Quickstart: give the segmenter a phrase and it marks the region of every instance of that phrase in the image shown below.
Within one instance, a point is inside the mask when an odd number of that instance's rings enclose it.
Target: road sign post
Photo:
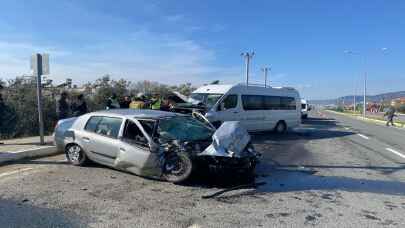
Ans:
[[[47,54],[37,54],[39,53],[32,55],[31,62],[31,68],[33,72],[33,75],[36,79],[37,101],[39,121],[40,144],[45,144],[44,135],[44,122],[42,106],[42,84],[41,79],[42,75],[50,74],[49,73],[49,55]]]

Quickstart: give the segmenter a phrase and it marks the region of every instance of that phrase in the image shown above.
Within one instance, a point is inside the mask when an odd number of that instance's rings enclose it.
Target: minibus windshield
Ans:
[[[215,104],[223,95],[224,94],[218,94],[200,93],[192,93],[191,95],[191,99],[195,101],[197,101],[205,105],[208,109],[212,108]]]

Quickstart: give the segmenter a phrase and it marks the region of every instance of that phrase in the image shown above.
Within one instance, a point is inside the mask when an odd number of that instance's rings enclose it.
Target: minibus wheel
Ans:
[[[281,134],[281,133],[285,133],[287,129],[286,123],[283,121],[279,121],[276,126],[274,130],[276,131],[274,132]]]

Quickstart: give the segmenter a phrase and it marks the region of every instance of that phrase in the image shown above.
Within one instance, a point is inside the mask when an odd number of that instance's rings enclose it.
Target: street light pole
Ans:
[[[269,71],[271,71],[271,68],[267,67],[263,67],[262,70],[264,73],[264,81],[265,79],[264,83],[265,89],[267,86],[268,72]]]
[[[246,73],[245,71],[246,77],[246,84],[248,87],[249,83],[249,75],[250,61],[254,55],[254,52],[249,53],[247,52],[245,53],[241,53],[241,56],[244,57],[245,61],[245,65]]]
[[[363,108],[363,118],[366,118],[366,109],[367,111],[366,107],[367,103],[366,104],[366,99],[367,83],[367,73],[365,70],[364,75],[364,87],[363,102],[364,103]]]
[[[355,114],[356,112],[356,91],[357,93],[356,88],[356,84],[355,86],[355,92],[353,98],[353,103],[354,105],[353,110]]]
[[[364,82],[363,105],[363,118],[366,118],[366,113],[367,109],[366,107],[367,103],[366,99],[367,93],[367,65],[367,61],[365,56],[363,56],[364,66],[365,71],[364,72]],[[360,53],[355,52],[346,50],[345,53],[348,54],[360,55]],[[384,52],[388,50],[388,48],[381,48],[381,51]],[[355,105],[355,96],[354,98],[354,105]],[[355,110],[355,106],[354,106],[354,110]]]

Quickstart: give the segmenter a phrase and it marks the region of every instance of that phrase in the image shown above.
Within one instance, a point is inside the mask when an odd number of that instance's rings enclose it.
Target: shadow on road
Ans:
[[[302,139],[307,140],[313,140],[322,139],[335,138],[348,136],[354,134],[354,132],[337,129],[338,125],[335,123],[337,123],[334,119],[318,118],[312,118],[312,117],[303,121],[302,126],[284,134],[278,134],[271,131],[251,133],[253,143],[265,143],[267,139],[275,142],[290,141]]]
[[[62,161],[44,160],[23,160],[21,161],[14,161],[9,163],[12,164],[25,164],[42,165],[70,165],[70,163],[66,161]]]
[[[348,177],[336,176],[319,176],[309,172],[303,172],[291,170],[274,169],[270,176],[258,178],[258,181],[265,181],[267,184],[263,186],[259,187],[258,191],[265,192],[286,192],[312,190],[339,190],[351,192],[361,192],[394,195],[405,195],[405,183],[397,181],[376,180],[364,179],[360,179]],[[380,166],[375,168],[381,168]]]
[[[85,227],[83,224],[89,223],[79,217],[80,215],[58,209],[53,209],[32,205],[28,199],[12,199],[14,200],[6,199],[0,199],[0,219],[2,227],[66,227]]]

